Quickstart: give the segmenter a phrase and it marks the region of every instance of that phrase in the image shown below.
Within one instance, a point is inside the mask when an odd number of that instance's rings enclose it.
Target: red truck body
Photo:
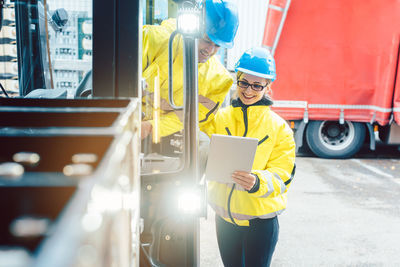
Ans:
[[[273,108],[286,120],[302,120],[307,116],[306,121],[341,121],[361,122],[384,126],[390,124],[392,117],[396,123],[400,125],[400,85],[399,62],[400,28],[400,2],[396,0],[341,0],[329,1],[307,0],[291,0],[281,32],[277,35],[279,22],[283,15],[278,9],[288,3],[286,0],[272,0],[268,11],[263,41],[264,46],[270,47],[275,39],[280,38],[274,54],[276,62],[278,79],[273,84],[273,99],[289,103],[293,101],[304,101],[304,107],[298,107],[282,104]]]
[[[400,63],[398,63],[397,73],[396,80],[396,84],[394,93],[393,104],[394,120],[395,118],[396,123],[400,125],[400,72],[399,67]]]

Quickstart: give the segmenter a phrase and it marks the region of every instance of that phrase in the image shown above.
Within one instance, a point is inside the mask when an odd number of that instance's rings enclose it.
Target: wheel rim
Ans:
[[[318,135],[319,139],[323,145],[327,148],[331,150],[337,150],[335,151],[346,149],[353,141],[355,137],[355,132],[354,125],[350,122],[344,122],[344,124],[339,124],[339,122],[331,121],[324,121],[319,128]]]

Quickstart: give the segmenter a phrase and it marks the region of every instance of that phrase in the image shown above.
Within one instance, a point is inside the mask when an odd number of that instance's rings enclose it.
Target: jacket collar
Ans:
[[[271,106],[273,103],[274,102],[270,99],[266,97],[263,97],[262,99],[255,103],[251,105],[245,105],[239,98],[232,100],[232,106],[235,107],[241,107],[258,106]]]

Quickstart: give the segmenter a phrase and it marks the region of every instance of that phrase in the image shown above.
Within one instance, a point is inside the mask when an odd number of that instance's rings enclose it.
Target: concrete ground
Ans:
[[[287,266],[303,267],[338,266],[370,267],[381,266],[396,267],[400,265],[400,154],[387,157],[368,157],[369,153],[350,160],[330,160],[311,157],[297,157],[297,173],[289,192],[287,210],[279,217],[280,223],[280,235],[272,263],[272,267]],[[210,207],[208,219],[201,219],[200,267],[218,267],[223,266],[220,258],[215,234],[214,215]]]

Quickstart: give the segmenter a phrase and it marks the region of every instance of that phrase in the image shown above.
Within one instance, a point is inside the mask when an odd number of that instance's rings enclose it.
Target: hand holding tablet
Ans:
[[[258,139],[254,138],[223,135],[213,134],[211,137],[210,147],[205,174],[207,180],[217,181],[224,183],[233,183],[232,174],[236,171],[240,171],[251,172],[255,154],[258,143]]]

